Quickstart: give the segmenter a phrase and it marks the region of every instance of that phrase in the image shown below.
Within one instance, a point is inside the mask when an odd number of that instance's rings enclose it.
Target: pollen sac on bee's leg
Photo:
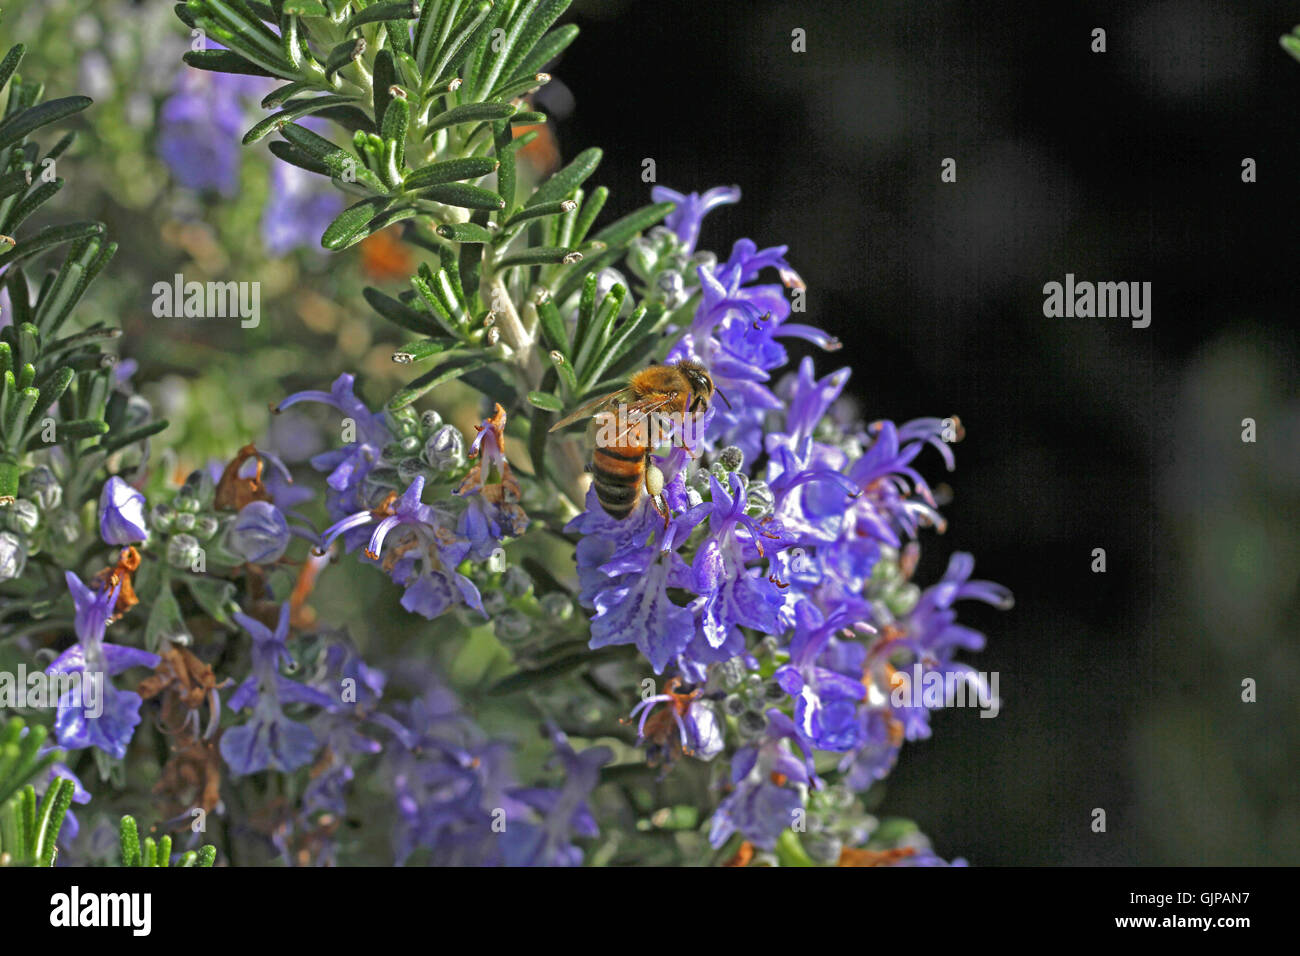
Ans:
[[[644,479],[644,484],[652,505],[658,514],[662,515],[666,528],[671,519],[671,512],[663,495],[665,477],[661,469],[652,462],[647,462]]]
[[[661,469],[653,463],[649,463],[646,467],[645,474],[645,484],[648,494],[652,497],[661,500],[665,482],[665,477]]]

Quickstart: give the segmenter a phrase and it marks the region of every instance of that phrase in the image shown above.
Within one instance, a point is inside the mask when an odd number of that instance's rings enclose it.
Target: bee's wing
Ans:
[[[627,427],[613,439],[613,444],[620,444],[632,430],[638,427],[646,417],[677,401],[677,393],[665,393],[628,404],[626,408]]]
[[[553,432],[583,418],[588,418],[612,404],[625,399],[630,394],[629,389],[623,388],[587,402],[553,425],[548,431]]]

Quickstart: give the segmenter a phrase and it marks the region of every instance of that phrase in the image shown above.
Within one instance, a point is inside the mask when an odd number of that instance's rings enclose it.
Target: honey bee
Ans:
[[[668,522],[670,513],[663,498],[664,474],[651,460],[651,453],[659,443],[655,438],[660,420],[670,416],[685,422],[687,415],[698,415],[707,410],[715,392],[730,406],[730,402],[716,387],[707,369],[698,362],[683,360],[676,364],[651,366],[634,374],[626,387],[586,403],[551,427],[553,432],[585,417],[594,417],[601,426],[590,466],[598,501],[609,516],[621,520],[633,512],[640,501],[640,490],[643,486],[657,512]]]

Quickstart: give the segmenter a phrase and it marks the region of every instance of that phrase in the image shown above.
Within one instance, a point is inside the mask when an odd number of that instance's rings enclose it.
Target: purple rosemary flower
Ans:
[[[784,294],[784,287],[803,289],[803,282],[785,259],[786,246],[760,250],[751,240],[737,240],[727,261],[714,266],[703,264],[697,268],[702,299],[687,334],[670,350],[669,361],[691,358],[706,364],[717,385],[727,395],[732,407],[715,404],[715,413],[706,433],[706,446],[714,451],[730,444],[740,448],[748,461],[756,458],[761,450],[764,419],[783,406],[767,386],[772,371],[788,364],[788,354],[778,338],[793,337],[808,340],[826,349],[839,348],[839,343],[827,333],[808,325],[786,323],[792,309]],[[765,268],[776,268],[783,284],[751,285]]]
[[[582,599],[595,608],[589,645],[592,649],[634,643],[659,674],[671,660],[684,652],[696,635],[695,613],[675,603],[668,594],[669,588],[692,589],[696,576],[676,552],[704,517],[702,509],[689,509],[683,475],[679,473],[665,485],[664,496],[675,515],[666,528],[654,509],[644,505],[622,521],[609,517],[600,505],[593,487],[588,491],[587,510],[567,524],[566,530],[584,534],[576,549]]]
[[[575,548],[581,600],[589,604],[599,591],[611,586],[610,573],[603,568],[612,562],[646,563],[645,550],[669,546],[671,542],[681,542],[690,529],[680,515],[668,529],[663,529],[663,520],[652,508],[641,506],[623,520],[611,518],[600,505],[594,488],[589,488],[583,512],[568,523],[564,529],[566,533],[577,533],[583,536]],[[665,486],[664,494],[673,510],[678,511],[678,503],[684,495],[684,478],[679,474]]]
[[[420,502],[426,479],[418,475],[400,496],[393,492],[377,508],[356,512],[337,522],[323,533],[320,548],[325,551],[336,538],[375,525],[365,549],[365,557],[371,562],[379,562],[395,582],[406,589],[401,602],[405,609],[431,620],[456,605],[468,607],[486,616],[479,591],[472,581],[457,571],[456,567],[468,554],[469,542],[449,530],[447,514]],[[385,543],[390,543],[389,553],[384,555]]]
[[[312,457],[311,466],[318,471],[327,473],[326,484],[329,490],[326,497],[326,507],[331,518],[337,521],[369,505],[366,499],[367,480],[386,446],[395,440],[383,413],[372,413],[353,392],[355,376],[344,372],[335,380],[329,392],[311,390],[294,393],[280,402],[275,411],[280,412],[301,402],[313,402],[325,404],[338,410],[344,418],[344,446]],[[360,531],[345,535],[345,547],[348,552],[355,550],[366,538]]]
[[[614,645],[634,643],[652,666],[656,674],[661,673],[670,661],[685,650],[695,633],[694,616],[689,609],[675,604],[668,595],[668,589],[688,587],[692,582],[689,566],[673,551],[652,552],[648,549],[621,561],[613,561],[603,565],[604,570],[620,574],[618,582],[596,594],[593,601],[596,613],[592,620],[589,646],[593,649]]]
[[[469,557],[478,561],[486,560],[501,544],[502,538],[519,536],[527,529],[529,518],[519,504],[520,489],[505,454],[505,411],[498,403],[493,415],[476,426],[477,433],[469,451],[469,459],[477,459],[467,475],[454,492],[468,504],[457,525],[458,534],[470,543]]]
[[[449,690],[436,685],[425,697],[395,708],[395,715],[378,714],[374,721],[391,731],[394,741],[385,748],[386,763],[397,804],[393,842],[399,866],[420,850],[428,851],[434,864],[448,866],[502,865],[505,861],[505,835],[515,823],[529,819],[532,810],[510,793],[516,786],[507,745],[488,739],[460,710],[458,701]]]
[[[86,586],[74,572],[68,571],[64,575],[75,607],[74,629],[79,640],[61,654],[46,670],[47,674],[79,675],[78,682],[60,697],[55,723],[55,731],[61,748],[70,750],[93,746],[118,759],[122,758],[140,720],[141,696],[133,691],[118,691],[108,679],[136,666],[153,668],[160,662],[157,655],[135,648],[104,642],[105,631],[114,611],[121,585],[96,590]]]
[[[771,372],[788,364],[788,354],[778,339],[790,337],[805,339],[827,350],[840,347],[834,337],[812,326],[787,322],[792,310],[784,288],[803,289],[803,282],[784,257],[786,246],[760,250],[750,239],[737,240],[727,261],[716,265],[702,264],[696,268],[702,297],[689,330],[668,354],[670,362],[690,357],[705,364],[732,406],[717,405],[706,435],[706,446],[713,451],[731,444],[741,449],[747,460],[754,460],[761,453],[765,419],[783,406],[768,387]],[[720,187],[688,196],[656,186],[651,197],[679,203],[665,223],[685,245],[687,253],[693,252],[702,216],[723,203],[739,201],[738,189]],[[776,268],[782,284],[752,284],[766,268]]]
[[[794,721],[817,748],[829,751],[847,751],[858,742],[857,704],[867,695],[859,675],[844,674],[822,664],[821,657],[835,633],[855,624],[862,629],[875,630],[864,622],[855,620],[854,610],[847,606],[841,607],[829,618],[825,618],[810,600],[803,600],[795,608],[795,633],[790,646],[790,661],[773,675],[777,683],[795,699]],[[856,612],[864,617],[870,614],[866,602],[860,602]]]
[[[339,635],[331,640],[324,656],[325,678],[318,685],[322,691],[328,689],[339,696],[344,706],[334,708],[358,716],[371,713],[382,696],[388,679],[385,673],[367,664],[351,640],[345,636]]]
[[[678,472],[663,491],[673,517],[666,528],[654,510],[645,506],[621,522],[606,515],[592,492],[588,493],[587,510],[565,528],[585,535],[576,548],[582,599],[597,610],[591,625],[591,648],[635,643],[658,674],[674,659],[692,681],[703,679],[703,666],[745,653],[744,626],[772,635],[781,632],[779,613],[784,602],[776,576],[747,565],[766,556],[764,541],[773,549],[785,546],[780,524],[748,516],[748,498],[743,479],[732,472],[730,495],[710,473],[711,502],[703,502],[685,487],[683,473]],[[707,518],[708,534],[697,546],[692,566],[675,553]],[[687,607],[676,604],[667,592],[675,588],[698,595]]]
[[[252,501],[242,508],[236,517],[228,535],[228,542],[233,552],[252,564],[272,564],[283,556],[290,539],[290,531],[285,517],[277,507],[269,501]]]
[[[795,811],[803,808],[808,788],[821,786],[811,764],[812,746],[786,715],[774,708],[767,712],[767,725],[761,742],[741,748],[733,757],[731,779],[733,789],[715,811],[710,828],[709,839],[712,846],[720,848],[736,831],[760,849],[773,850],[777,840],[795,821]],[[792,743],[800,747],[805,757],[796,757],[791,748]]]
[[[980,651],[986,642],[983,634],[956,623],[955,601],[978,600],[1001,609],[1011,608],[1013,601],[1009,590],[992,582],[970,579],[974,564],[971,554],[957,553],[952,556],[941,581],[924,590],[909,614],[882,626],[879,635],[861,658],[861,675],[868,694],[858,714],[859,739],[840,764],[850,786],[862,788],[886,776],[903,741],[925,739],[931,735],[927,702],[917,690],[911,699],[898,700],[898,673],[919,673],[923,681],[930,675],[945,684],[955,680],[966,684],[969,696],[991,700],[991,690],[970,666],[954,659],[959,651]],[[933,705],[941,708],[946,701],[940,700]]]
[[[702,195],[694,192],[685,195],[663,186],[654,186],[651,191],[651,197],[654,202],[675,202],[677,207],[664,219],[664,226],[676,234],[687,254],[694,253],[703,218],[714,209],[722,205],[740,202],[741,189],[737,186],[711,188]]]
[[[271,81],[258,77],[203,71],[186,67],[178,73],[173,94],[164,102],[159,115],[156,150],[181,186],[196,190],[213,190],[226,197],[232,197],[238,189],[242,137],[249,99],[263,95],[270,87]]]
[[[765,447],[770,454],[777,447],[796,447],[804,440],[812,437],[834,403],[840,398],[851,374],[849,367],[842,368],[820,379],[816,379],[813,359],[806,356],[800,363],[797,373],[786,377],[777,387],[776,392],[785,409],[784,427],[765,436]]]
[[[781,629],[777,615],[784,601],[774,577],[764,575],[761,569],[747,567],[748,562],[763,558],[766,553],[763,540],[768,538],[768,547],[775,549],[782,546],[783,532],[778,523],[758,521],[747,514],[748,498],[744,481],[734,472],[729,477],[730,495],[710,472],[711,503],[698,505],[694,510],[709,514],[709,535],[699,546],[693,562],[694,591],[701,596],[694,605],[699,617],[701,634],[710,649],[727,648],[729,658],[744,646],[738,627],[749,627],[767,634],[778,634]]]
[[[960,857],[955,858],[950,862],[942,859],[931,849],[925,848],[902,858],[890,865],[901,868],[922,867],[950,867],[963,868],[969,865],[965,859]]]
[[[313,843],[315,865],[334,865],[337,861],[337,842],[332,828],[315,826],[328,822],[326,817],[341,818],[347,813],[350,784],[355,776],[354,762],[382,751],[381,745],[361,730],[382,696],[387,676],[366,664],[349,638],[342,633],[330,635],[319,664],[320,674],[311,684],[336,700],[332,707],[318,715],[314,722],[314,729],[323,746],[323,756],[313,767],[311,780],[304,789],[300,809],[294,820],[294,828],[302,833],[316,831]]]
[[[905,424],[901,430],[891,421],[875,422],[869,430],[874,441],[864,454],[852,464],[847,473],[850,480],[862,491],[862,496],[850,507],[850,519],[856,522],[858,533],[878,540],[893,547],[901,546],[900,531],[914,539],[921,526],[932,526],[942,530],[946,523],[939,513],[932,493],[923,477],[910,466],[926,443],[936,447],[944,457],[950,471],[954,467],[951,448],[939,438],[943,423],[938,419],[921,419]]]
[[[514,788],[511,796],[533,810],[541,818],[539,823],[528,820],[508,823],[505,832],[504,863],[511,866],[579,866],[583,859],[583,852],[573,841],[575,837],[593,838],[600,832],[586,799],[599,782],[601,767],[613,759],[613,751],[603,746],[589,748],[579,753],[572,748],[566,735],[552,726],[549,734],[556,751],[550,765],[558,766],[562,773],[562,782],[558,788]]]
[[[282,709],[285,704],[299,703],[328,708],[335,704],[333,699],[317,690],[281,675],[278,667],[292,661],[287,646],[290,616],[290,603],[282,604],[276,629],[272,631],[259,621],[242,613],[235,613],[234,618],[252,638],[252,673],[230,697],[229,706],[234,712],[252,706],[253,714],[247,723],[227,729],[220,740],[220,753],[236,775],[244,775],[271,768],[289,773],[310,762],[319,745],[310,727],[287,717]]]
[[[463,713],[453,693],[437,685],[425,697],[395,708],[395,715],[378,714],[374,721],[393,733],[394,742],[385,748],[385,762],[391,774],[398,808],[394,841],[399,865],[423,848],[433,864],[447,866],[494,866],[579,865],[583,856],[574,839],[597,836],[596,824],[586,799],[600,780],[600,768],[614,756],[608,748],[596,747],[577,753],[560,731],[550,728],[555,753],[550,765],[559,769],[563,780],[557,788],[521,787],[516,784],[507,744],[489,738]]]
[[[116,546],[130,545],[148,540],[148,533],[145,515],[146,501],[144,495],[118,476],[111,476],[104,485],[99,502],[100,534],[105,543]]]
[[[324,179],[288,163],[278,162],[272,165],[270,193],[263,215],[261,227],[263,243],[270,255],[281,257],[299,246],[319,250],[320,236],[342,209],[342,199],[337,193],[323,186]]]

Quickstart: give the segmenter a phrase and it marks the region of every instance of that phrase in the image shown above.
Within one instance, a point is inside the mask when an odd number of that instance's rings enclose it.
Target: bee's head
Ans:
[[[683,360],[678,363],[678,368],[686,379],[693,394],[692,411],[708,407],[715,390],[713,381],[707,370],[702,364],[689,360]]]

